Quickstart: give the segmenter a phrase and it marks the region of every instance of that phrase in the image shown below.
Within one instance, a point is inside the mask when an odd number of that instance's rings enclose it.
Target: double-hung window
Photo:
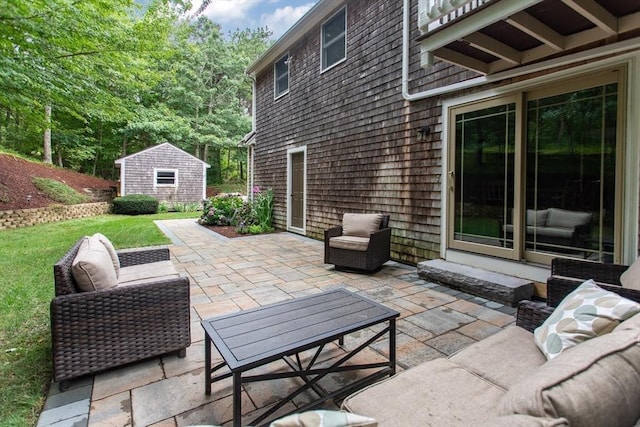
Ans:
[[[154,169],[154,186],[177,186],[178,175],[177,170],[171,169]]]
[[[287,53],[279,60],[274,64],[274,93],[275,99],[289,92],[289,54]]]
[[[322,71],[326,70],[331,67],[345,60],[346,58],[346,8],[343,8],[322,25],[321,38],[321,53]]]

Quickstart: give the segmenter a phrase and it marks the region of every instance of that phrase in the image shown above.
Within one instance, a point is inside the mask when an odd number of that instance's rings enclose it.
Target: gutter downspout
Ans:
[[[250,170],[248,178],[248,186],[247,193],[249,200],[254,201],[253,187],[254,189],[254,161],[255,141],[253,145],[248,145],[247,150],[247,164]],[[256,137],[256,113],[257,109],[256,105],[257,99],[257,82],[256,77],[250,74],[247,74],[252,81],[252,129],[254,142]]]

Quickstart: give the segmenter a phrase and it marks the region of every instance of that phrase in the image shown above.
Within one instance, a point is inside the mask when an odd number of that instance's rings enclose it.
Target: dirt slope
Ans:
[[[117,185],[114,181],[106,180],[56,167],[42,163],[29,161],[7,154],[0,153],[0,211],[42,207],[58,203],[48,198],[37,189],[31,181],[33,177],[38,177],[54,179],[64,183],[78,191],[82,194],[86,194],[85,189],[108,189]]]

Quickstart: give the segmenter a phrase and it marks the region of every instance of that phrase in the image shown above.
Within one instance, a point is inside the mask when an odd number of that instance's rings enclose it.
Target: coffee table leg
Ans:
[[[211,395],[211,342],[207,335],[205,338],[205,367],[204,371],[205,381],[205,395]]]
[[[391,375],[395,375],[396,363],[396,318],[391,318],[390,321],[390,327],[389,334],[390,332],[389,347],[389,356],[391,367]]]
[[[241,372],[234,372],[233,375],[233,423],[234,427],[241,427]]]

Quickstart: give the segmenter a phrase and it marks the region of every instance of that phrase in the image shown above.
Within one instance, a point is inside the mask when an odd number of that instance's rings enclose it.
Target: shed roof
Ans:
[[[177,150],[189,156],[195,160],[204,164],[209,169],[210,165],[202,160],[179,148],[168,142],[165,142],[160,144],[147,148],[136,153],[131,154],[120,158],[115,160],[115,165],[120,165],[126,160],[132,158],[141,154],[150,152],[164,146],[168,146],[173,149]]]

